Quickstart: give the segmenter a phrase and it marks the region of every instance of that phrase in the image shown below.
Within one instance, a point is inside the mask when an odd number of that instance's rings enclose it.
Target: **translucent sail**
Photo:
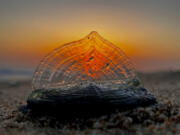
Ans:
[[[130,61],[126,55],[119,48],[108,41],[102,38],[97,32],[93,31],[87,36],[83,39],[66,44],[54,50],[44,57],[36,70],[34,74],[33,81],[33,89],[41,89],[62,88],[66,88],[89,84],[92,83],[102,87],[107,87],[110,85],[117,85],[124,84],[130,80],[134,79],[135,75],[133,67]]]

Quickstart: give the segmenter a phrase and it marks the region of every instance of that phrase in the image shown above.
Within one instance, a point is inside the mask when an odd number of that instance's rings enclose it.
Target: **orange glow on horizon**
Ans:
[[[56,48],[61,46],[66,43],[80,39],[86,35],[90,31],[88,28],[87,30],[83,30],[83,32],[75,33],[68,33],[60,34],[60,32],[54,33],[51,36],[47,35],[43,39],[43,34],[38,36],[36,40],[34,39],[22,39],[25,41],[18,41],[17,39],[17,45],[13,45],[12,47],[4,46],[0,46],[0,49],[6,51],[1,52],[0,56],[1,54],[0,60],[5,62],[4,63],[8,65],[10,63],[20,67],[20,66],[24,65],[24,67],[36,67],[42,58],[50,52]],[[129,38],[122,36],[124,35],[120,35],[114,31],[99,29],[98,32],[106,39],[110,41],[124,51],[127,56],[136,64],[137,62],[137,67],[140,69],[145,69],[147,65],[141,64],[148,60],[151,61],[157,60],[159,61],[163,60],[164,61],[169,60],[178,60],[179,55],[175,52],[174,55],[165,55],[169,52],[165,52],[171,50],[171,48],[166,50],[161,48],[161,46],[151,46],[152,42],[141,42],[141,44],[136,40],[132,38],[127,39]],[[91,66],[90,67],[93,62],[98,63],[99,61],[100,60],[95,60],[86,67],[87,71]],[[12,45],[15,41],[8,40],[9,44]],[[100,67],[92,67],[94,68],[91,69],[96,70],[100,69]],[[174,57],[175,53],[177,55],[175,59]],[[87,58],[85,59],[87,59],[91,56],[87,56]],[[1,44],[6,44],[2,42]],[[102,64],[100,62],[99,66]],[[8,55],[11,54],[13,55]]]

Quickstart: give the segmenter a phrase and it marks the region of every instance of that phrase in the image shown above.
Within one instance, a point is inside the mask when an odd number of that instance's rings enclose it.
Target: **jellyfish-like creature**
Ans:
[[[48,54],[44,57],[35,71],[32,84],[33,90],[32,94],[28,97],[28,103],[31,107],[46,104],[66,105],[67,104],[85,104],[83,105],[92,104],[102,104],[126,106],[138,106],[150,104],[155,103],[155,99],[152,95],[147,93],[147,90],[143,88],[136,75],[132,64],[127,56],[123,52],[120,48],[114,45],[110,42],[102,38],[97,32],[94,31],[82,39],[77,41],[72,42],[61,46]]]
[[[33,80],[33,89],[41,89],[58,88],[63,87],[67,88],[70,87],[74,87],[75,85],[79,86],[85,84],[93,83],[102,87],[107,84],[123,84],[135,78],[135,75],[133,67],[130,61],[126,55],[121,51],[121,49],[104,39],[96,32],[94,31],[88,35],[84,38],[78,41],[72,42],[64,45],[56,49],[47,55],[41,62],[39,66],[35,72]]]

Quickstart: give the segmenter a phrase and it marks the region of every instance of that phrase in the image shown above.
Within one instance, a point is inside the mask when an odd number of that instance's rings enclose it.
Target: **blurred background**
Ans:
[[[39,62],[48,52],[64,44],[72,41],[81,39],[92,31],[96,31],[103,37],[118,46],[130,57],[134,64],[136,69],[141,72],[175,71],[180,69],[180,1],[178,0],[99,0],[27,0],[29,1],[21,0],[1,0],[0,5],[0,78],[25,76],[26,77],[32,77],[33,73]]]

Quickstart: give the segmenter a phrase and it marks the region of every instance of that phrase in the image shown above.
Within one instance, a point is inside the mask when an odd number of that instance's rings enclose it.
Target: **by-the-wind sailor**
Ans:
[[[106,105],[106,110],[108,110],[108,107],[115,107],[120,109],[147,105],[154,104],[156,101],[155,97],[147,92],[147,90],[143,88],[137,78],[133,67],[130,61],[126,55],[121,51],[121,49],[101,37],[97,32],[93,31],[83,39],[66,44],[54,50],[44,57],[34,73],[33,81],[32,85],[33,91],[28,98],[27,103],[28,103],[28,107],[35,110],[41,108],[48,108],[59,109],[63,111],[72,107],[81,106],[80,108],[86,110],[94,110],[91,108],[101,108]],[[67,109],[60,109],[63,108]]]

